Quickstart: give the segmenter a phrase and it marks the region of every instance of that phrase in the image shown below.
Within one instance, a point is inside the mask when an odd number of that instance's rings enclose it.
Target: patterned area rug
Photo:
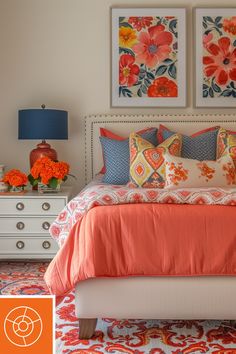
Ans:
[[[154,354],[165,354],[170,353],[177,354],[204,353],[227,354],[236,354],[236,330],[230,327],[228,322],[212,321],[173,321],[143,320],[123,320],[107,319],[99,320],[95,336],[92,340],[79,340],[78,335],[79,330],[77,317],[75,317],[74,296],[72,292],[57,309],[56,316],[56,354],[92,354],[101,353]],[[40,295],[47,294],[47,290],[43,278],[48,263],[10,263],[2,262],[0,265],[0,295]]]

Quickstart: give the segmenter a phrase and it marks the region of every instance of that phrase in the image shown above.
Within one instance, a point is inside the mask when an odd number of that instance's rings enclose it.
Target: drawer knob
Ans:
[[[17,241],[16,246],[18,249],[23,249],[25,247],[25,243],[22,241]]]
[[[42,209],[46,211],[50,209],[51,206],[50,205],[48,202],[44,202],[42,205]]]
[[[44,230],[49,230],[50,227],[50,223],[48,222],[44,222],[43,221],[42,226]]]
[[[45,249],[49,249],[51,247],[51,243],[48,241],[44,241],[42,244],[43,248]]]
[[[25,228],[25,224],[22,222],[18,222],[16,225],[17,229],[19,230],[23,230]]]
[[[21,202],[20,202],[16,204],[16,209],[20,211],[25,209],[23,208],[25,207],[23,203]]]

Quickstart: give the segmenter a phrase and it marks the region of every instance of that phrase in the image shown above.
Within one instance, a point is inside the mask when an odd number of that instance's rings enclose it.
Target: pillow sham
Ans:
[[[122,141],[130,138],[125,138],[120,136],[105,128],[100,128],[100,136],[103,137],[109,138],[115,140]],[[154,144],[155,145],[159,144],[158,143],[157,135],[158,133],[158,129],[153,127],[149,127],[151,128],[146,128],[141,130],[136,133],[140,135],[141,135],[144,133],[155,130],[156,132],[156,140]],[[100,171],[101,174],[105,174],[106,170],[105,164]]]
[[[228,131],[223,128],[221,128],[218,133],[217,140],[217,157],[219,158],[225,154],[229,153],[234,162],[234,163],[236,167],[236,134],[233,132]]]
[[[166,183],[165,188],[169,189],[182,188],[214,187],[226,187],[235,186],[236,182],[236,173],[234,164],[232,159],[229,154],[226,154],[216,161],[202,161],[191,159],[187,159],[179,157],[172,156],[167,153],[164,156],[166,171]]]
[[[106,170],[102,180],[105,183],[119,185],[123,185],[129,183],[129,170],[130,162],[129,143],[129,139],[121,140],[117,140],[111,139],[104,137],[100,137],[100,141],[102,146],[103,154]],[[155,146],[157,143],[157,129],[155,128],[144,130],[141,136]]]
[[[194,134],[192,136],[182,135],[182,147],[181,156],[185,158],[196,159],[201,161],[204,160],[216,160],[217,135],[218,133],[219,127],[213,127],[201,131]],[[161,124],[158,133],[158,140],[161,141],[166,139],[176,133],[171,131]]]
[[[176,155],[180,155],[182,141],[181,140],[181,135],[177,134],[173,135],[161,144],[156,147],[154,145],[147,141],[137,134],[134,133],[130,135],[130,186],[136,187],[151,188],[163,188],[165,184],[165,167],[163,154],[167,151],[171,154]]]

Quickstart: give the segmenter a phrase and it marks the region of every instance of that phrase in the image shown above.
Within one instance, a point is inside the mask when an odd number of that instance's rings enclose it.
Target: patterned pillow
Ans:
[[[221,128],[218,133],[217,140],[217,157],[219,158],[225,154],[229,153],[234,162],[234,163],[236,167],[236,134],[233,133],[235,132],[230,132],[226,130],[223,128]]]
[[[180,155],[182,141],[181,140],[181,135],[177,134],[174,135],[156,147],[152,144],[145,140],[140,136],[134,133],[130,134],[130,181],[132,186],[148,188],[163,188],[165,184],[165,167],[163,155],[167,150],[171,154],[176,155]]]
[[[196,159],[201,161],[206,160],[216,160],[216,153],[217,141],[218,127],[213,127],[206,130],[202,132],[196,133],[192,136],[182,135],[182,147],[181,156],[185,158]],[[176,133],[173,132],[163,126],[158,130],[162,130],[162,135],[164,140]]]
[[[110,139],[105,137],[100,137],[100,139],[102,146],[104,160],[105,166],[105,173],[102,181],[105,183],[119,185],[123,185],[128,183],[129,179],[130,153],[129,155],[129,139],[119,140]],[[144,139],[148,140],[151,143],[156,146],[157,144],[157,130],[157,128],[149,129],[144,131],[141,135]]]
[[[228,187],[236,184],[236,172],[234,164],[232,159],[229,154],[226,154],[216,161],[202,161],[191,159],[186,159],[179,157],[171,156],[170,154],[166,153],[164,157],[166,169],[166,183],[165,188],[169,189],[182,188],[212,187]]]
[[[115,140],[117,140],[121,141],[129,138],[125,137],[122,137],[105,128],[100,127],[100,136],[108,138]],[[159,144],[158,143],[158,129],[157,129],[153,127],[148,127],[150,128],[145,128],[137,132],[137,134],[141,135],[146,132],[155,130],[157,134],[156,136],[157,140],[156,139],[155,145]],[[105,174],[106,170],[105,165],[104,165],[101,170],[100,173]]]

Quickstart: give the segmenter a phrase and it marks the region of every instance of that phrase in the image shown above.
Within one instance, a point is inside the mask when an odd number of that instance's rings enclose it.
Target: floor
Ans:
[[[79,340],[78,336],[79,330],[77,318],[75,317],[74,296],[72,292],[57,309],[56,314],[56,354],[84,354],[88,353],[93,354],[99,353],[156,354],[165,354],[170,353],[177,354],[204,353],[227,354],[236,354],[236,330],[230,327],[228,322],[212,321],[178,321],[138,320],[126,320],[104,319],[98,321],[95,337],[91,340]],[[47,294],[47,290],[43,278],[44,273],[47,267],[47,263],[0,262],[0,295],[40,295]]]

